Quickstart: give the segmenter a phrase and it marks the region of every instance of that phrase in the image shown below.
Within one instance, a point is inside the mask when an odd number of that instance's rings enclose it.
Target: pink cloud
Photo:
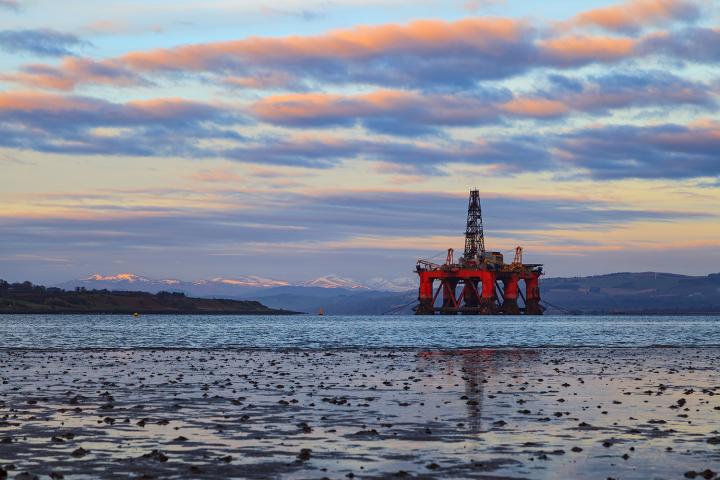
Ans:
[[[501,108],[505,111],[514,115],[522,117],[535,117],[537,118],[561,116],[569,112],[570,107],[560,100],[553,100],[542,98],[524,98],[520,97],[512,100],[503,104]]]
[[[561,24],[561,28],[584,27],[597,27],[616,32],[634,32],[646,27],[665,23],[676,20],[687,21],[693,21],[700,17],[700,10],[697,3],[689,0],[629,0],[624,3],[608,7],[595,9],[581,13],[570,20]]]
[[[417,135],[431,132],[435,126],[446,125],[472,125],[497,120],[500,113],[496,103],[485,98],[451,95],[423,95],[419,93],[399,90],[383,89],[364,94],[347,95],[316,93],[285,94],[266,97],[252,105],[250,109],[258,119],[266,122],[294,127],[352,126],[358,122],[377,133],[405,135]]]
[[[0,75],[0,80],[9,81],[25,85],[48,89],[67,90],[72,90],[80,83],[121,86],[146,85],[150,82],[142,78],[138,74],[111,60],[103,61],[94,61],[89,59],[74,57],[65,57],[59,66],[55,67],[41,64],[33,64],[25,66],[20,72]]]
[[[197,116],[201,116],[212,111],[218,112],[223,109],[218,106],[176,98],[166,98],[127,102],[123,103],[114,103],[88,97],[68,96],[51,93],[24,91],[0,92],[0,115],[12,112],[39,113],[45,112],[52,113],[78,114],[82,113],[89,114],[101,125],[105,122],[111,124],[115,123],[169,119]],[[70,116],[67,121],[76,120],[77,118]]]
[[[471,49],[486,51],[493,48],[497,43],[520,41],[527,27],[523,22],[501,18],[476,18],[450,22],[439,20],[419,20],[406,25],[360,26],[350,29],[333,31],[323,35],[311,36],[292,36],[281,38],[269,38],[253,37],[242,40],[183,46],[169,49],[161,49],[128,53],[118,59],[123,63],[141,71],[164,70],[208,70],[243,61],[262,64],[286,61],[293,63],[306,59],[332,58],[337,59],[365,58],[375,55],[397,52],[409,52],[442,50],[448,46],[465,46]]]
[[[234,182],[233,183],[243,182],[246,178],[236,173],[232,170],[228,168],[215,168],[213,169],[204,169],[193,174],[189,177],[193,180],[201,182],[214,183]]]
[[[559,65],[575,65],[584,63],[608,61],[615,61],[631,57],[637,45],[637,41],[630,38],[625,38],[594,36],[566,36],[557,38],[539,41],[539,45],[544,56],[550,61]]]

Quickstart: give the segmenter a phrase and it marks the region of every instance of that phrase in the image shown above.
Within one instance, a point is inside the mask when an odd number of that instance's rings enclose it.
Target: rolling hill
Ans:
[[[33,285],[29,282],[11,284],[0,280],[0,313],[25,314],[61,314],[82,313],[105,314],[130,314],[134,313],[147,314],[219,314],[274,315],[295,313],[286,310],[269,308],[257,301],[224,299],[190,298],[179,292],[165,292],[153,293],[133,291],[86,290],[82,288],[72,291]]]

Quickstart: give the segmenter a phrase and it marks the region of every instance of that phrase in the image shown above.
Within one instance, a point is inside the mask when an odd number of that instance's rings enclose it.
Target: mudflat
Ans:
[[[535,349],[390,350],[386,349],[323,350],[251,349],[184,350],[168,349],[92,350],[0,350],[0,478],[325,478],[479,478],[598,479],[713,478],[720,469],[720,348],[549,348]]]

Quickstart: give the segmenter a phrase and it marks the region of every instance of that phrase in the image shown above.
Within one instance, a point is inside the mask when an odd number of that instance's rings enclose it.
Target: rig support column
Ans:
[[[463,314],[477,314],[480,300],[479,297],[478,287],[479,283],[477,279],[473,278],[468,278],[464,280],[464,286],[462,295],[463,297]]]
[[[480,306],[480,314],[493,314],[497,312],[496,297],[495,289],[496,273],[490,271],[485,270],[480,271],[481,275],[482,288]]]
[[[512,315],[519,315],[520,311],[517,300],[518,296],[519,288],[518,284],[519,280],[519,274],[513,273],[502,279],[504,287],[503,290],[504,296],[501,308],[502,313]]]
[[[525,311],[526,315],[542,315],[542,309],[540,303],[539,274],[533,273],[525,278],[526,288],[526,304]]]
[[[419,304],[416,310],[416,315],[434,315],[433,296],[433,279],[429,273],[430,272],[418,272],[420,278],[419,295],[418,300]]]

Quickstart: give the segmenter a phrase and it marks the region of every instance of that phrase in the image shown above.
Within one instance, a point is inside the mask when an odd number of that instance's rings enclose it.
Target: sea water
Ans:
[[[321,316],[145,315],[136,318],[128,315],[0,315],[0,348],[36,348],[40,349],[95,348],[326,348],[428,347],[449,348],[481,347],[682,346],[720,346],[720,316],[406,316]]]

